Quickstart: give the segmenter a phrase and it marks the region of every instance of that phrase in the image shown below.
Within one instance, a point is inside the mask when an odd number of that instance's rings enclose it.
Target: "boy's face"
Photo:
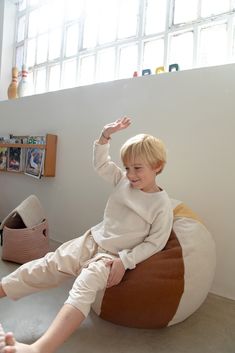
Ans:
[[[126,175],[129,181],[130,181],[131,187],[141,190],[145,192],[151,192],[156,191],[156,180],[155,182],[156,174],[161,170],[161,166],[156,167],[152,167],[145,162],[141,159],[140,158],[136,158],[133,160],[128,161],[125,165],[126,173]]]

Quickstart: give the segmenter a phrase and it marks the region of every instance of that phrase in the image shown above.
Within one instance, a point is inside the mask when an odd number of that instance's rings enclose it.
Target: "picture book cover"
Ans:
[[[0,170],[6,170],[7,166],[7,157],[8,151],[7,147],[0,147]]]
[[[28,148],[26,154],[26,159],[25,174],[38,178],[40,178],[41,177],[43,172],[44,156],[45,151],[44,149],[36,148]]]
[[[24,151],[19,147],[9,147],[8,150],[7,166],[7,170],[10,171],[19,172],[23,170],[24,164]]]

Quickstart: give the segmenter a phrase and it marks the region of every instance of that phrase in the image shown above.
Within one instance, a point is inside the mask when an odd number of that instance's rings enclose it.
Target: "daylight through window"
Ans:
[[[32,90],[31,94],[57,90],[77,86],[131,77],[136,70],[141,75],[143,69],[150,69],[154,75],[156,67],[164,66],[167,72],[170,64],[178,64],[181,70],[233,62],[235,58],[235,0],[62,0],[22,0],[19,4],[17,10],[17,21],[15,37],[15,51],[13,63],[20,70],[23,64],[27,64]]]

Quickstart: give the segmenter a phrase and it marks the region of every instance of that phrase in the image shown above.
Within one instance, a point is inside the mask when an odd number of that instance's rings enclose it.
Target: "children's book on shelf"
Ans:
[[[6,170],[7,166],[7,157],[8,151],[7,147],[0,147],[0,170]]]
[[[27,139],[27,143],[30,144],[45,144],[46,142],[46,137],[44,136],[28,136]]]
[[[26,159],[25,174],[26,174],[39,179],[43,174],[43,170],[44,160],[45,150],[43,149],[38,148],[34,147],[36,148],[28,148],[26,154]]]
[[[19,147],[9,147],[8,149],[7,168],[8,171],[19,172],[23,171],[25,163],[25,151]]]

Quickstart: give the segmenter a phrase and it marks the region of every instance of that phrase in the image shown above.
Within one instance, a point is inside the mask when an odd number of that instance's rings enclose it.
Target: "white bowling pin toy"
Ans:
[[[29,84],[27,78],[28,73],[27,68],[25,65],[22,66],[21,79],[18,86],[18,97],[23,97],[29,95]]]

